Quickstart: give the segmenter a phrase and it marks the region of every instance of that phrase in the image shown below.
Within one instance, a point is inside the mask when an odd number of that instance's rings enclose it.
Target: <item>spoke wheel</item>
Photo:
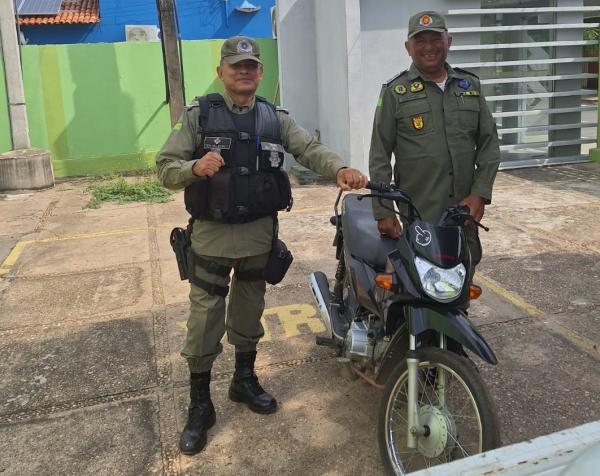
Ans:
[[[417,382],[418,390],[418,423],[425,428],[425,435],[417,437],[417,449],[408,449],[407,444],[407,407],[408,373],[405,359],[398,365],[391,375],[384,389],[380,406],[378,424],[378,433],[380,453],[388,474],[403,475],[410,472],[448,462],[495,448],[500,445],[497,417],[490,397],[474,365],[468,360],[451,352],[433,348],[425,348],[417,351],[419,362]]]

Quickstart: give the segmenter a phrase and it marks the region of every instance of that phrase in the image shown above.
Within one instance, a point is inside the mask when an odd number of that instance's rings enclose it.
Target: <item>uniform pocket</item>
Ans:
[[[276,171],[268,173],[263,173],[250,175],[250,188],[253,193],[253,199],[250,205],[251,214],[256,215],[267,215],[283,209],[290,208],[292,203],[290,182],[288,176],[284,171]]]
[[[205,181],[194,182],[186,187],[184,193],[184,200],[187,211],[194,217],[205,216],[209,208],[209,185],[208,180],[203,180]]]
[[[398,118],[399,127],[403,133],[413,136],[424,135],[435,132],[435,129],[431,111],[431,107],[428,101],[424,100],[414,100],[400,105],[401,117]]]
[[[459,122],[461,126],[470,130],[478,128],[480,107],[478,97],[468,96],[458,96]]]
[[[210,191],[208,198],[210,212],[214,218],[218,220],[231,218],[233,211],[233,205],[235,201],[233,194],[236,188],[234,185],[233,172],[230,168],[222,168],[214,175],[207,179]]]

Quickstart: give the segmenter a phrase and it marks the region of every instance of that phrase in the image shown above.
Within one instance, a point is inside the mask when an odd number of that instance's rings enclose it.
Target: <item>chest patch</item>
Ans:
[[[424,119],[423,115],[419,114],[417,115],[412,116],[412,123],[415,130],[419,130],[423,129],[424,125]]]
[[[283,158],[279,155],[284,153],[284,149],[281,144],[277,144],[266,142],[261,142],[261,147],[263,151],[269,152],[269,159],[271,166],[275,168],[281,165]]]
[[[204,137],[204,149],[215,150],[228,150],[231,148],[232,138],[222,137]]]

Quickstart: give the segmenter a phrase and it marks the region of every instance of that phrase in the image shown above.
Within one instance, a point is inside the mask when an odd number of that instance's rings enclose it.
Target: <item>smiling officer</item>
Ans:
[[[493,185],[500,160],[499,144],[495,124],[482,93],[479,78],[470,72],[450,66],[446,61],[452,39],[448,34],[444,18],[435,11],[424,11],[414,15],[409,19],[408,38],[404,45],[412,59],[411,67],[384,84],[376,107],[369,158],[370,178],[389,184],[393,174],[394,182],[410,196],[425,221],[438,221],[445,208],[458,202],[469,207],[471,215],[478,221],[483,217],[485,205],[491,202]],[[374,213],[380,233],[396,238],[401,234],[401,226],[395,215],[374,201]],[[476,225],[465,227],[473,261],[476,265],[481,260],[481,248]],[[395,158],[395,164],[392,172],[391,160],[392,152]]]

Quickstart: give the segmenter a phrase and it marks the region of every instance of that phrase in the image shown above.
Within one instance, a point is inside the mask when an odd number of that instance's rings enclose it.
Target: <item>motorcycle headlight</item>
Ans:
[[[452,300],[459,296],[464,285],[466,274],[466,269],[462,263],[450,269],[441,268],[417,256],[415,259],[415,264],[425,293],[432,298],[440,302],[447,302]]]

